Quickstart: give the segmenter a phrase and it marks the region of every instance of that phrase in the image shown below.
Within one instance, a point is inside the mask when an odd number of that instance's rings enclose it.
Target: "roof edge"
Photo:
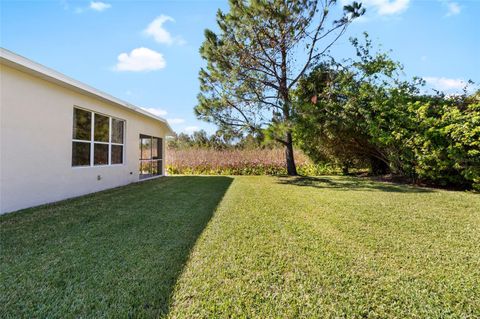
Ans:
[[[172,135],[175,133],[166,119],[151,113],[141,108],[130,103],[115,97],[63,74],[53,69],[47,67],[41,64],[19,55],[0,46],[0,62],[15,69],[29,73],[68,88],[73,88],[74,90],[100,99],[117,105],[131,110],[135,112],[164,123],[169,131],[167,135]]]

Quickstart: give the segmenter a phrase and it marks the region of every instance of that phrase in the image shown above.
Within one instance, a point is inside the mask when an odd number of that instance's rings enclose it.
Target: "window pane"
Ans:
[[[86,140],[91,141],[91,118],[92,114],[91,112],[75,108],[74,107],[73,132],[73,139]]]
[[[95,141],[104,142],[108,142],[109,140],[109,117],[103,116],[104,115],[95,114],[94,125],[94,139]]]
[[[116,145],[112,145],[111,148],[111,163],[114,164],[122,164],[123,162],[123,146]]]
[[[152,174],[155,175],[160,175],[162,170],[162,162],[161,160],[157,160],[152,162]]]
[[[97,144],[97,142],[94,146],[94,165],[107,165],[108,163],[108,145],[106,144]]]
[[[163,159],[163,140],[162,138],[158,138],[158,159]]]
[[[158,138],[152,138],[152,159],[158,159]]]
[[[115,119],[112,119],[112,143],[118,143],[123,144],[124,128],[124,121]]]
[[[72,147],[72,166],[89,166],[90,164],[90,143],[77,142],[73,142]]]
[[[147,177],[151,176],[151,161],[140,161],[140,169],[139,167],[140,173],[140,177]]]
[[[152,159],[162,159],[162,139],[160,138],[154,138],[156,137],[152,138]]]
[[[146,137],[142,137],[140,140],[141,154],[141,159],[151,159],[151,139],[150,137],[144,138]]]

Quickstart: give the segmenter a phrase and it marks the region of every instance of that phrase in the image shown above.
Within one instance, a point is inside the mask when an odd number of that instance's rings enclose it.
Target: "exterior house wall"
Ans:
[[[0,214],[37,205],[56,201],[123,185],[139,181],[139,135],[144,134],[163,138],[170,132],[165,124],[134,111],[97,98],[82,94],[35,76],[2,64],[0,83]],[[116,165],[91,167],[72,167],[72,146],[73,112],[74,105],[86,109],[125,120],[124,163]],[[163,158],[165,159],[165,140],[164,142]]]

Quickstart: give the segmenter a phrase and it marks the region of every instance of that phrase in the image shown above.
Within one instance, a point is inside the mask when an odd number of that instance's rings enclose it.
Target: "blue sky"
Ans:
[[[195,118],[193,110],[198,92],[198,72],[203,63],[198,53],[205,28],[216,29],[215,15],[218,8],[228,10],[227,1],[182,0],[172,1],[9,1],[1,0],[0,42],[1,46],[113,95],[149,110],[168,119],[177,132],[191,132],[202,128],[214,132],[214,127]],[[449,92],[457,92],[468,78],[480,83],[480,0],[459,1],[441,0],[366,0],[367,15],[351,25],[347,33],[332,49],[332,55],[339,57],[348,57],[354,54],[348,43],[348,37],[361,35],[362,31],[367,31],[376,44],[381,44],[383,49],[393,49],[392,57],[404,64],[406,77],[419,76],[425,78],[429,86]]]

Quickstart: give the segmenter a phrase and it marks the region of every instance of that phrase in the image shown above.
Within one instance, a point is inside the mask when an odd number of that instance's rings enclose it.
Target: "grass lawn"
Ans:
[[[480,318],[480,195],[400,186],[344,177],[300,178],[255,177],[184,177],[162,178],[58,203],[1,216],[0,317],[119,317],[224,318],[228,317],[291,318],[365,317],[392,318]]]

